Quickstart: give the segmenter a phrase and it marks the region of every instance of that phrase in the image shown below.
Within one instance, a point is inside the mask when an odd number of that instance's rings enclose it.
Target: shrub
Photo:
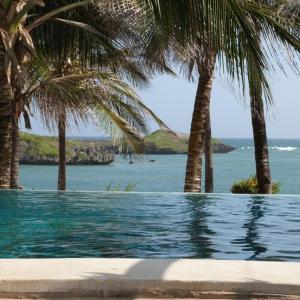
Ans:
[[[239,194],[258,194],[258,184],[256,176],[251,176],[247,179],[244,179],[238,182],[235,182],[232,187],[231,190],[232,193]],[[280,183],[278,182],[273,182],[272,191],[273,194],[276,194],[280,192]]]
[[[125,192],[131,192],[135,191],[135,188],[137,184],[135,183],[129,183],[125,188]]]

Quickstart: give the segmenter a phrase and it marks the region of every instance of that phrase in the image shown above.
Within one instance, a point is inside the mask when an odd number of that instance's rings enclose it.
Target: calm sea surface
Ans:
[[[115,162],[109,166],[68,166],[67,170],[68,180],[68,189],[73,190],[87,190],[100,191],[106,190],[107,186],[111,184],[114,186],[120,185],[121,191],[129,183],[136,184],[135,191],[174,192],[181,192],[183,189],[186,159],[185,155],[148,155],[137,158],[135,164],[129,165],[127,160],[117,157]],[[230,188],[234,181],[246,178],[255,173],[254,152],[252,141],[248,139],[223,139],[222,141],[238,148],[229,154],[214,154],[215,192],[225,193],[230,191]],[[300,194],[300,140],[280,140],[269,140],[272,176],[275,181],[280,181],[282,186],[281,193],[290,194]],[[27,189],[48,190],[52,190],[56,188],[57,176],[57,166],[21,166],[21,183]],[[156,162],[149,162],[154,159]]]
[[[279,196],[273,197],[218,195],[207,195],[164,193],[104,193],[76,192],[0,191],[0,258],[75,257],[124,257],[147,258],[205,258],[255,260],[300,261],[300,196]]]

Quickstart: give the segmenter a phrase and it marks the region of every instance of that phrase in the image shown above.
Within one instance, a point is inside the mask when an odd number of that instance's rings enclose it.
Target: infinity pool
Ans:
[[[252,197],[248,196],[179,194],[165,193],[105,193],[71,192],[62,193],[54,192],[0,191],[0,258],[110,257],[147,258],[205,258],[228,259],[261,260],[300,261],[300,196]]]

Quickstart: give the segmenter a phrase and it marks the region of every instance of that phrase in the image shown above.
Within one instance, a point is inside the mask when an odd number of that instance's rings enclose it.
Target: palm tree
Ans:
[[[264,107],[262,90],[261,83],[258,78],[256,78],[251,70],[251,66],[249,64],[249,77],[248,75],[250,98],[251,116],[253,132],[255,151],[256,173],[258,184],[258,189],[260,194],[272,194],[272,181],[270,168],[269,163],[269,155],[266,126],[264,111]]]
[[[109,34],[111,28],[106,27],[106,32],[99,31],[91,25],[98,19],[88,14],[92,13],[96,16],[100,15],[101,3],[106,1],[98,1],[90,0],[80,1],[62,0],[59,5],[54,1],[30,0],[26,1],[0,0],[0,103],[0,188],[9,188],[10,184],[12,149],[12,125],[13,121],[11,113],[15,96],[16,89],[22,90],[24,85],[20,71],[23,64],[32,58],[35,51],[35,44],[32,40],[32,35],[45,30],[39,27],[51,20],[48,33],[52,31],[52,38],[55,37],[48,45],[55,45],[55,47],[49,47],[48,51],[56,50],[56,57],[62,58],[66,54],[70,54],[70,50],[75,48],[80,49],[81,53],[82,63],[89,56],[89,63],[93,62],[103,47],[97,47],[97,43],[100,39],[111,56],[118,52],[119,39],[112,39]],[[62,36],[61,32],[67,31],[54,32],[56,27],[51,25],[56,22],[59,22],[69,29],[68,33],[73,32]],[[131,31],[127,32],[121,19],[119,25],[119,30],[123,29],[123,36],[127,38],[130,37]],[[45,39],[36,39],[35,42],[39,42],[39,48],[45,47]],[[84,23],[77,21],[81,16],[85,16],[85,20],[89,23]],[[58,15],[62,15],[68,11],[67,18],[57,18]],[[94,43],[90,42],[92,35],[98,39],[94,39]],[[78,57],[78,51],[74,51],[73,56]],[[116,60],[112,67],[120,61],[120,57]],[[29,19],[28,12],[34,12]],[[107,17],[105,21],[109,22],[111,20]],[[109,25],[115,25],[115,22]]]
[[[65,65],[62,73],[61,64],[46,62],[40,59],[34,61],[27,73],[27,89],[21,96],[23,102],[24,108],[30,104],[33,109],[39,111],[44,124],[50,129],[58,128],[59,142],[59,163],[58,190],[65,190],[66,186],[66,153],[65,149],[66,129],[68,125],[67,116],[76,122],[80,121],[92,123],[103,130],[113,138],[113,143],[120,146],[120,152],[125,152],[132,148],[134,152],[139,153],[143,151],[143,142],[142,135],[147,132],[146,119],[150,118],[157,122],[159,126],[168,129],[166,125],[149,109],[144,105],[134,91],[130,88],[128,84],[119,79],[117,75],[107,71],[84,70],[76,63]],[[24,109],[23,114],[28,118],[28,112]]]
[[[14,95],[17,89],[21,90],[23,86],[20,70],[20,65],[27,61],[29,57],[33,54],[34,46],[30,34],[30,29],[46,21],[50,18],[63,11],[72,9],[84,3],[75,3],[64,6],[62,6],[60,11],[54,11],[50,14],[45,15],[41,18],[37,18],[29,27],[27,24],[27,13],[36,6],[44,4],[42,0],[28,1],[1,0],[0,3],[0,88],[0,150],[0,188],[9,188],[10,184],[12,149],[12,124],[13,122],[11,113],[14,99]]]
[[[201,60],[199,56],[196,61],[199,74],[198,86],[197,89],[192,120],[190,138],[188,150],[188,157],[186,170],[185,191],[193,192],[197,192],[201,191],[202,161],[202,156],[204,152],[204,141],[207,136],[208,123],[210,119],[209,114],[210,101],[215,67],[216,55],[213,51],[207,52],[205,50],[205,54]],[[209,147],[209,143],[207,143],[207,148]]]
[[[260,72],[254,68],[250,61],[248,68],[248,78],[250,98],[251,116],[253,132],[255,151],[256,175],[258,183],[258,189],[260,194],[272,194],[272,180],[269,162],[269,153],[265,118],[264,105],[263,84],[267,84],[261,79]],[[271,7],[275,18],[279,19],[279,26],[273,26],[273,33],[268,36],[272,36],[278,43],[283,45],[283,51],[287,49],[289,51],[293,48],[297,51],[299,51],[299,31],[297,33],[297,28],[299,29],[299,17],[295,16],[295,11],[292,16],[289,9],[288,14],[285,8],[289,3],[287,1],[283,7],[283,2],[263,0],[265,1],[255,1],[262,5],[261,13],[265,13],[264,10],[267,7]],[[264,34],[259,20],[256,15],[252,16],[254,22],[261,48],[263,47],[261,43],[261,38]],[[272,95],[266,95],[267,104],[272,102]],[[275,48],[271,46],[270,47],[275,54],[279,51]],[[283,70],[282,66],[279,62],[279,67]],[[274,21],[270,20],[271,25],[273,25]],[[287,34],[282,34],[285,30]],[[291,21],[294,16],[295,20]]]

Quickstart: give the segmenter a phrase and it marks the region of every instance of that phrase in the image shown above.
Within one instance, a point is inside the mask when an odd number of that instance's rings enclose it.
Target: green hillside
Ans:
[[[183,153],[187,153],[188,147],[189,134],[176,133],[176,135],[164,130],[158,130],[145,137],[146,153],[177,154]],[[213,139],[212,141],[214,149],[214,152],[228,152],[234,148],[223,144],[217,139]]]
[[[56,137],[49,137],[30,134],[25,133],[21,133],[21,143],[24,149],[24,153],[31,156],[34,155],[45,156],[54,157],[58,156],[58,142]]]
[[[145,137],[146,149],[149,150],[155,147],[163,151],[163,150],[168,151],[182,152],[183,153],[187,151],[188,143],[188,136],[182,136],[180,137],[173,134],[167,131],[162,130],[158,130]]]
[[[37,156],[58,157],[58,138],[50,136],[43,136],[32,134],[25,133],[21,132],[21,143],[23,150],[24,154],[31,156]],[[71,154],[71,150],[75,145],[81,147],[84,143],[80,141],[66,141],[66,152],[67,158]]]
[[[66,140],[66,158],[68,164],[106,164],[112,161],[114,149],[109,141],[94,141],[72,140]],[[43,136],[25,133],[21,133],[21,163],[26,164],[58,164],[58,137]]]
[[[21,133],[21,149],[23,160],[28,161],[39,161],[44,159],[56,162],[58,157],[58,137],[43,136],[25,133]],[[177,133],[176,135],[164,130],[158,130],[145,137],[144,141],[146,146],[145,149],[146,154],[183,154],[187,153],[189,136],[186,134]],[[66,149],[67,159],[76,158],[76,160],[86,160],[91,154],[89,153],[97,153],[99,154],[107,152],[116,152],[117,148],[113,147],[110,141],[98,141],[76,140],[67,139],[66,144]],[[213,139],[213,151],[217,153],[226,153],[235,149],[230,146],[222,144],[219,140]]]

